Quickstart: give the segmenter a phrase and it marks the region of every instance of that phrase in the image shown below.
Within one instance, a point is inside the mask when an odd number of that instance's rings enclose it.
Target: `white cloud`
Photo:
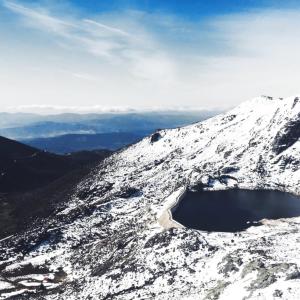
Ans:
[[[93,113],[114,113],[118,114],[131,113],[159,112],[172,112],[176,111],[180,112],[186,112],[205,111],[206,109],[202,107],[180,106],[171,106],[163,107],[165,106],[153,107],[141,107],[141,108],[122,106],[97,106],[99,105],[91,106],[63,106],[55,105],[57,106],[41,105],[22,105],[18,106],[13,106],[5,108],[5,112],[12,113],[34,113],[44,115],[56,114],[67,113],[76,113],[80,114]]]
[[[99,81],[102,79],[95,76],[89,75],[91,74],[79,73],[72,73],[72,77],[73,76],[76,78],[83,79],[89,81]]]
[[[19,45],[10,53],[0,50],[0,54],[8,62],[0,69],[0,78],[3,84],[0,93],[0,97],[13,105],[37,103],[71,106],[93,106],[102,107],[113,106],[117,107],[126,106],[130,107],[187,105],[195,107],[227,107],[261,94],[271,94],[275,96],[284,96],[298,93],[298,80],[300,41],[298,30],[300,26],[300,10],[265,10],[214,17],[205,21],[193,22],[162,14],[148,14],[144,12],[130,11],[81,16],[65,13],[54,14],[51,7],[30,7],[24,3],[6,0],[2,3],[13,14],[14,22],[22,25],[27,31]],[[28,47],[31,51],[25,52],[22,48],[26,42],[26,36],[31,43]],[[47,36],[47,43],[42,43]],[[7,38],[8,46],[11,39]],[[2,108],[7,105],[1,103]]]

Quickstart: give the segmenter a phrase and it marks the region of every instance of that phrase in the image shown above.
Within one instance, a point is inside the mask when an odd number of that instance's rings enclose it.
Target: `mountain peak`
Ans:
[[[159,135],[147,137],[138,143],[120,151],[103,161],[89,178],[81,182],[70,201],[42,224],[22,236],[13,237],[2,242],[4,266],[2,273],[5,278],[15,277],[26,270],[26,278],[36,278],[36,273],[40,270],[55,281],[48,280],[47,285],[51,291],[39,292],[51,299],[61,298],[122,299],[144,298],[161,299],[188,299],[199,298],[204,299],[231,298],[237,292],[246,298],[255,299],[264,294],[269,300],[276,291],[280,281],[280,288],[289,299],[300,299],[300,292],[297,286],[300,266],[298,249],[300,237],[299,228],[300,218],[269,221],[265,219],[260,227],[251,227],[244,232],[234,233],[207,232],[190,229],[174,224],[170,218],[170,209],[185,190],[213,191],[231,189],[273,189],[300,195],[300,180],[299,103],[296,97],[270,100],[260,97],[244,103],[228,112],[199,123],[180,128],[159,131]],[[20,247],[24,255],[19,257]],[[28,247],[27,240],[33,241]]]

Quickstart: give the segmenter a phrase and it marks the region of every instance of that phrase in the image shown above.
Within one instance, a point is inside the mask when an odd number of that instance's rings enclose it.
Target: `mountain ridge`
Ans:
[[[182,189],[202,189],[207,191],[236,188],[245,189],[274,189],[300,195],[300,150],[300,143],[297,134],[300,104],[296,96],[281,100],[268,97],[260,97],[244,103],[230,111],[202,122],[176,129],[161,130],[137,143],[110,156],[97,166],[90,177],[81,182],[71,200],[46,221],[27,232],[25,236],[16,236],[2,241],[2,249],[7,249],[0,264],[2,278],[12,278],[18,274],[23,277],[25,293],[34,299],[117,299],[242,299],[271,299],[279,296],[283,299],[300,299],[300,262],[298,253],[300,218],[272,220],[263,220],[263,225],[235,233],[207,232],[184,228],[163,228],[158,221],[161,216],[176,199]],[[45,290],[41,291],[36,288],[26,288],[26,283],[34,281],[38,286],[42,282],[32,280],[41,267],[48,278]],[[16,292],[16,282],[10,282],[12,291]],[[20,259],[18,253],[24,254]]]

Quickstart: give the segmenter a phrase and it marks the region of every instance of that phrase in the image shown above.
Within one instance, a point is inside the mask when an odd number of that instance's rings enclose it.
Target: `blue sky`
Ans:
[[[70,2],[84,13],[97,13],[113,11],[121,11],[125,9],[132,9],[144,11],[151,13],[161,13],[174,14],[192,20],[201,17],[208,17],[212,15],[224,14],[236,12],[247,11],[255,9],[270,8],[280,8],[293,7],[297,6],[297,1],[285,0],[208,0],[210,1],[204,0],[107,0],[103,1],[95,0],[75,0]]]
[[[152,0],[129,0],[125,1],[123,0],[101,1],[94,0],[88,1],[80,0],[76,0],[72,2],[78,7],[82,9],[86,12],[105,11],[129,9],[143,10],[152,13],[159,12],[170,13],[183,16],[189,18],[193,18],[201,16],[221,13],[225,13],[247,9],[255,7],[261,7],[262,5],[275,4],[269,1],[266,2],[262,1],[225,1],[216,0],[206,1],[184,0],[179,1],[177,0],[172,1]]]
[[[297,80],[300,67],[298,56],[300,49],[300,11],[297,1],[241,1],[214,0],[206,1],[136,0],[88,1],[81,0],[65,1],[45,0],[41,1],[7,0],[0,0],[0,79],[1,83],[0,96],[0,110],[31,110],[41,107],[54,107],[58,109],[81,110],[102,110],[136,108],[223,108],[230,107],[250,98],[263,94],[270,94],[276,96],[287,96],[299,93]]]

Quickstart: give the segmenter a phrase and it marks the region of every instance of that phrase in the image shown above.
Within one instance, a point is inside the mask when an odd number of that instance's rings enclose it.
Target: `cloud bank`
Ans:
[[[216,108],[226,108],[261,94],[280,96],[294,95],[299,92],[298,85],[300,38],[298,31],[300,24],[300,8],[279,10],[267,9],[217,16],[200,20],[186,20],[178,16],[129,10],[90,15],[79,15],[72,6],[62,7],[42,4],[29,5],[24,2],[4,0],[2,5],[0,37],[5,46],[0,46],[0,55],[3,61],[0,71],[1,97],[0,109],[7,107],[33,106],[90,107],[131,107],[139,109],[146,107],[178,107],[182,106]]]

